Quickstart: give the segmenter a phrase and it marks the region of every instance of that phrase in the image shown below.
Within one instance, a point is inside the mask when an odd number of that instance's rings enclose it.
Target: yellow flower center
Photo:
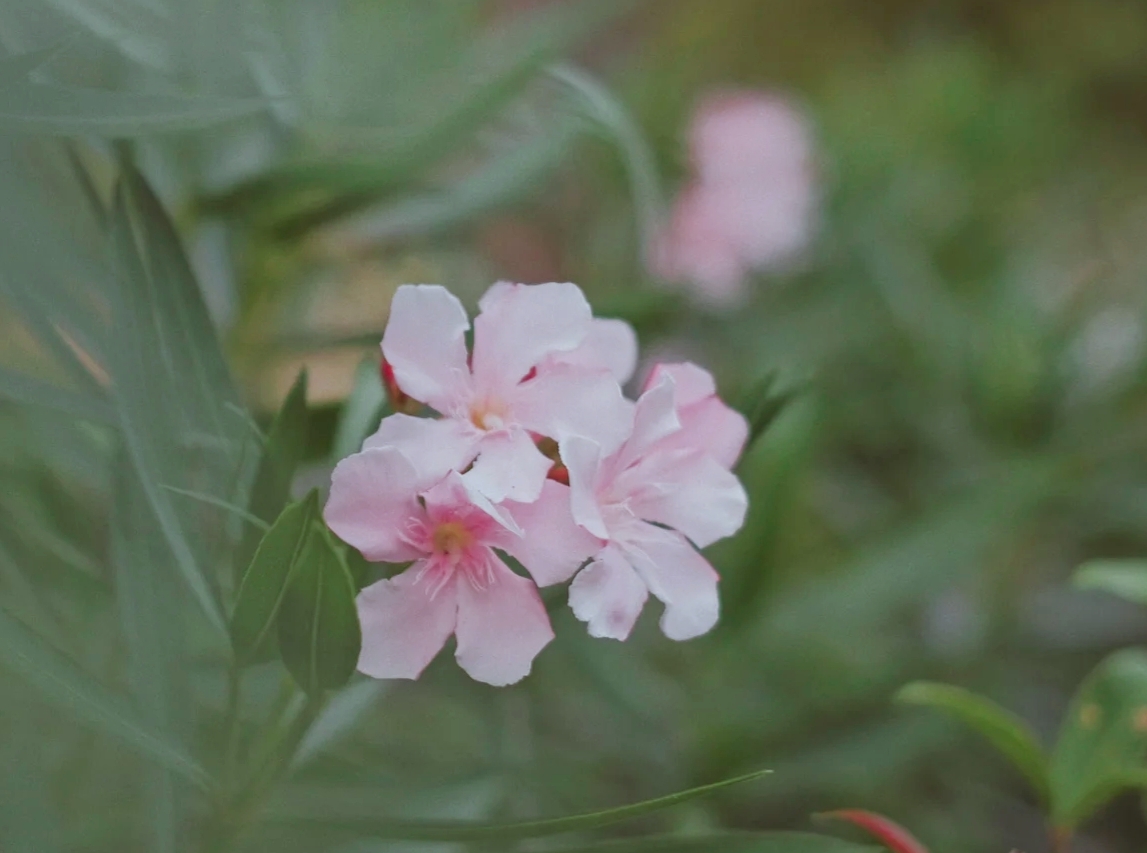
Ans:
[[[478,428],[484,431],[500,429],[505,425],[505,420],[508,412],[507,407],[502,401],[487,399],[476,403],[470,409],[470,420]]]
[[[433,534],[433,542],[435,551],[453,556],[459,554],[474,540],[469,531],[461,524],[457,522],[445,522],[437,526]]]

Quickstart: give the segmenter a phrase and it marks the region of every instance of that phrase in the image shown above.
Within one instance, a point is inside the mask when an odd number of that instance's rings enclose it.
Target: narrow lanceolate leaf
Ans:
[[[284,663],[302,689],[312,696],[339,687],[347,682],[355,670],[361,645],[361,634],[355,603],[355,587],[342,555],[331,540],[325,528],[316,523],[311,528],[294,571],[290,574],[277,617],[279,646]]]
[[[1099,590],[1107,592],[1136,603],[1147,605],[1147,560],[1128,559],[1124,560],[1109,559],[1092,561],[1082,566],[1076,573],[1073,579],[1074,584],[1081,589]]]
[[[1084,682],[1070,705],[1052,758],[1050,780],[1053,825],[1060,831],[1069,831],[1077,827],[1114,796],[1130,788],[1147,788],[1147,649],[1133,648],[1117,652],[1103,661]]]
[[[27,375],[0,368],[0,398],[18,403],[48,409],[72,417],[99,423],[115,423],[115,412],[108,400],[93,393],[66,389]]]
[[[903,687],[896,696],[897,701],[933,707],[947,712],[985,736],[1026,778],[1041,798],[1047,800],[1049,788],[1048,758],[1033,732],[1022,719],[987,699],[959,687],[931,682],[916,682]]]
[[[267,435],[262,458],[256,472],[248,504],[248,513],[268,523],[274,522],[287,502],[292,480],[305,452],[308,432],[307,389],[307,374],[303,370],[297,378],[275,418]],[[247,529],[235,554],[236,572],[245,570],[259,544],[261,533],[256,529]]]
[[[135,710],[120,697],[109,692],[76,664],[51,646],[22,623],[0,609],[0,661],[38,691],[45,700],[84,723],[123,742],[140,754],[177,773],[200,787],[207,788],[208,777],[204,769],[177,743],[164,734],[146,725]]]
[[[392,820],[382,818],[331,820],[322,821],[323,826],[344,827],[381,840],[402,840],[451,842],[520,840],[583,831],[636,818],[710,794],[730,786],[760,778],[772,771],[764,770],[683,791],[663,797],[608,810],[552,819],[503,824],[488,824],[459,821],[426,821]],[[286,823],[307,823],[286,819]]]
[[[260,113],[267,107],[265,101],[254,99],[216,98],[120,92],[108,90],[72,88],[26,81],[0,82],[0,126],[12,130],[58,135],[97,135],[115,138],[123,138],[152,133],[193,130]]]
[[[253,559],[242,578],[231,620],[231,636],[236,659],[243,663],[257,658],[271,635],[289,581],[301,557],[314,520],[318,513],[318,492],[313,490],[304,500],[290,505],[283,511],[259,544]]]
[[[928,849],[905,828],[885,816],[869,811],[857,809],[843,809],[819,814],[818,817],[842,820],[858,826],[879,840],[894,853],[928,853]]]
[[[187,476],[186,456],[176,441],[185,424],[181,423],[174,405],[169,405],[175,380],[167,375],[158,363],[170,363],[172,345],[165,320],[156,310],[157,300],[153,282],[145,270],[133,232],[125,189],[118,187],[109,228],[113,253],[120,280],[114,303],[116,327],[120,342],[112,362],[115,394],[125,446],[178,570],[212,625],[226,635],[226,621],[211,580],[199,563],[183,520],[172,505],[171,496],[163,485],[174,485]]]
[[[616,839],[571,847],[553,848],[552,853],[876,853],[882,848],[858,844],[833,837],[804,832],[775,831],[771,832],[725,832],[691,836],[659,836],[639,838]]]

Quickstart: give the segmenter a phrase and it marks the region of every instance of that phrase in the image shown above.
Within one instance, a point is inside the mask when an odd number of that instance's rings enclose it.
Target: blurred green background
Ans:
[[[578,281],[599,314],[633,321],[645,352],[684,355],[713,369],[726,399],[750,409],[765,377],[785,404],[739,468],[753,502],[744,531],[710,551],[723,576],[723,621],[713,634],[682,645],[664,639],[647,613],[629,643],[595,641],[559,606],[554,640],[523,684],[499,691],[468,681],[444,654],[417,683],[355,681],[336,698],[243,845],[262,850],[407,850],[403,843],[355,842],[355,821],[381,815],[525,820],[607,807],[769,766],[771,777],[618,829],[807,828],[813,812],[855,805],[890,813],[938,851],[1047,850],[1040,815],[1021,779],[973,735],[935,715],[890,704],[897,687],[920,677],[961,683],[1017,711],[1050,740],[1078,681],[1108,650],[1147,640],[1143,610],[1066,583],[1085,559],[1147,553],[1147,144],[1147,4],[1114,0],[647,0],[643,2],[478,2],[474,0],[8,0],[0,11],[0,43],[10,58],[49,48],[33,66],[0,68],[0,604],[211,767],[221,759],[227,656],[187,581],[198,565],[226,601],[239,534],[232,514],[176,490],[242,503],[264,431],[302,366],[309,368],[309,438],[294,493],[322,484],[334,460],[355,449],[381,399],[375,360],[391,294],[401,282],[443,282],[471,304],[494,279]],[[707,91],[735,87],[779,93],[805,110],[815,130],[820,220],[807,257],[789,272],[755,277],[748,304],[730,312],[701,308],[644,271],[643,236],[688,174],[685,135],[692,109]],[[0,664],[0,850],[192,850],[205,806],[189,787],[28,688],[18,644]],[[164,282],[191,281],[145,194],[118,195],[150,273],[128,284],[113,183],[123,163],[134,163],[172,214],[227,359],[214,352],[207,315]],[[1118,799],[1077,843],[1080,851],[1139,851],[1147,840],[1137,799]],[[268,662],[244,676],[250,727],[272,706],[284,670]]]

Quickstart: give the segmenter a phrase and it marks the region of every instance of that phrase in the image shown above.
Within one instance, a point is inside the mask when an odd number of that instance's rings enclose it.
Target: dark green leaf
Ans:
[[[231,620],[231,636],[236,659],[245,662],[258,656],[271,632],[290,578],[303,552],[304,545],[311,534],[311,526],[318,513],[318,492],[313,490],[302,501],[289,505],[262,539],[251,562],[242,578]]]
[[[79,135],[88,134],[122,138],[154,133],[199,129],[261,112],[267,107],[264,101],[253,99],[186,97],[175,95],[133,93],[94,89],[80,89],[25,81],[0,83],[0,127],[21,131],[59,135]]]
[[[1082,566],[1074,576],[1073,581],[1076,586],[1083,589],[1104,591],[1136,603],[1147,605],[1147,561],[1134,559],[1120,560],[1109,559],[1092,561]]]
[[[1071,703],[1052,758],[1050,776],[1053,825],[1062,829],[1073,830],[1110,799],[1127,788],[1147,786],[1147,650],[1134,648],[1119,651],[1105,659],[1087,678]]]
[[[950,685],[922,681],[907,685],[897,693],[896,698],[899,702],[929,706],[945,711],[984,735],[1015,767],[1021,771],[1042,799],[1046,800],[1049,791],[1048,760],[1035,735],[1022,719],[987,699],[962,688]]]
[[[183,748],[141,721],[137,712],[120,697],[108,692],[72,661],[45,642],[27,627],[0,609],[0,660],[40,692],[44,698],[82,722],[129,745],[140,754],[177,773],[200,787],[206,788],[208,780],[206,772]]]
[[[295,570],[290,575],[277,618],[279,645],[283,661],[299,685],[312,696],[344,685],[355,671],[361,643],[361,635],[355,603],[355,587],[342,556],[324,527],[316,523],[312,527]]]
[[[559,818],[506,824],[486,824],[456,821],[416,821],[376,818],[359,820],[323,821],[325,825],[346,827],[378,839],[453,842],[480,841],[509,841],[583,831],[639,817],[710,794],[727,787],[760,778],[770,771],[760,771],[675,793],[667,796],[608,810]]]
[[[749,423],[749,433],[745,447],[750,447],[769,427],[798,392],[791,390],[781,390],[776,373],[769,373],[751,385],[740,408]]]
[[[261,460],[256,473],[248,504],[250,514],[268,523],[275,521],[289,498],[290,487],[296,470],[305,453],[308,433],[307,386],[307,375],[305,370],[300,373],[285,399],[268,432]],[[245,531],[235,555],[235,567],[237,572],[245,571],[259,544],[262,532],[252,527]]]

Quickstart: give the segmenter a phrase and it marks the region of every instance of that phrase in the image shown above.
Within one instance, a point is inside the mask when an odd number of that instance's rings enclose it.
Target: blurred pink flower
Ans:
[[[814,185],[812,132],[805,117],[786,101],[774,96],[751,92],[733,92],[709,96],[696,111],[688,137],[693,176],[677,198],[668,221],[649,249],[649,263],[654,274],[666,280],[689,283],[698,299],[715,306],[732,306],[745,299],[745,280],[754,271],[779,270],[792,263],[807,245],[813,230],[817,199]]]
[[[672,438],[684,428],[678,413],[679,398],[673,371],[667,369],[637,401],[631,437],[619,450],[608,455],[592,440],[575,436],[561,443],[561,454],[569,473],[571,506],[575,522],[607,544],[575,578],[570,588],[570,604],[576,616],[587,623],[592,637],[627,638],[650,592],[666,605],[660,625],[670,639],[683,640],[708,632],[719,618],[718,574],[697,550],[734,533],[743,523],[748,498],[736,477],[706,450],[707,444],[676,446]],[[691,399],[688,390],[681,399]]]
[[[365,447],[400,446],[419,468],[425,456],[433,468],[441,458],[448,460],[448,467],[466,471],[466,482],[495,503],[507,498],[527,502],[537,499],[552,462],[536,448],[535,435],[558,439],[571,434],[583,435],[614,448],[624,439],[632,404],[624,399],[603,350],[602,363],[578,356],[579,349],[598,328],[580,288],[568,283],[524,285],[499,282],[490,288],[479,303],[481,311],[475,320],[473,352],[468,358],[465,337],[470,324],[459,300],[438,285],[404,285],[396,291],[381,347],[399,391],[438,410],[443,419],[414,418],[397,415],[387,418]]]
[[[324,516],[332,531],[371,561],[395,562],[414,561],[403,573],[365,588],[357,597],[363,640],[358,669],[375,678],[417,678],[453,633],[457,639],[456,660],[476,680],[499,686],[514,683],[529,673],[533,659],[553,637],[549,619],[534,582],[511,571],[493,549],[502,549],[543,578],[568,578],[580,563],[600,546],[600,542],[575,526],[570,509],[569,488],[548,480],[533,504],[496,506],[467,488],[459,472],[450,471],[427,487],[432,475],[418,469],[395,447],[364,450],[345,459],[336,467]]]

